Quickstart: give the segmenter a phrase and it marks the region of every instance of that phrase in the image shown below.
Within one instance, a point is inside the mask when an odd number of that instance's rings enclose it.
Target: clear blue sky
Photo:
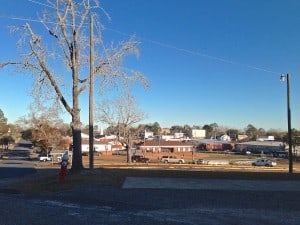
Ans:
[[[258,128],[287,130],[286,83],[279,81],[280,73],[291,73],[291,93],[292,127],[300,129],[300,21],[300,0],[253,0],[249,1],[229,0],[102,0],[102,5],[113,20],[104,19],[106,42],[110,42],[112,37],[119,39],[128,39],[128,35],[135,34],[140,43],[141,58],[133,62],[131,60],[124,66],[138,70],[148,77],[151,84],[150,89],[146,91],[139,87],[134,90],[140,109],[146,113],[148,117],[142,123],[149,123],[158,122],[163,127],[175,125],[203,125],[216,122],[220,126],[242,129],[251,124]],[[28,106],[32,100],[29,95],[31,82],[30,78],[23,75],[12,75],[12,71],[2,70],[0,74],[0,106],[11,124],[19,117],[27,114]],[[8,19],[12,17],[35,18],[40,6],[30,1],[11,0],[3,2],[0,11],[0,61],[18,57],[15,45],[16,37],[9,34],[8,25],[26,23],[23,21]],[[88,119],[85,101],[82,102],[82,117],[83,123],[88,124]]]

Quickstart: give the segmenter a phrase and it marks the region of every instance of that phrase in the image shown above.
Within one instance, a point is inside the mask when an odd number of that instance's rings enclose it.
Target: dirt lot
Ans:
[[[188,169],[199,170],[211,170],[209,169],[218,170],[226,170],[233,171],[231,170],[242,171],[248,170],[255,171],[278,171],[283,172],[288,171],[288,159],[271,158],[277,162],[277,166],[273,168],[255,167],[251,166],[251,163],[255,160],[262,157],[259,155],[242,155],[228,154],[220,153],[222,154],[212,153],[196,153],[193,155],[190,153],[186,153],[181,155],[177,155],[178,158],[184,158],[185,164],[181,165],[175,164],[163,165],[160,161],[160,157],[165,154],[156,155],[151,153],[144,155],[152,160],[149,164],[137,163],[128,164],[127,159],[125,155],[112,155],[94,156],[94,162],[95,168],[104,168],[102,167],[111,168],[116,168],[120,167],[124,168],[128,167],[129,168],[147,167],[148,169],[153,168],[165,168],[163,169],[174,168]],[[197,165],[192,162],[199,160],[197,159],[203,159],[206,161],[219,161],[228,162],[229,165],[225,165],[223,166],[219,165],[213,166]],[[89,159],[87,156],[83,156],[84,167],[89,168]],[[294,162],[294,172],[300,172],[300,162]]]
[[[212,160],[227,160],[231,161],[240,160],[253,160],[262,156],[258,155],[244,155],[236,154],[214,153],[194,153],[194,156],[191,152],[188,152],[179,154],[174,155],[179,158],[183,158],[187,164],[192,163],[194,157],[194,159],[195,160],[199,159]],[[106,156],[105,152],[102,156],[94,156],[95,161],[101,161],[105,163],[126,163],[126,155],[111,155],[107,154]],[[158,163],[162,156],[165,155],[173,155],[175,154],[159,153],[160,154],[154,153],[148,153],[144,156],[150,158],[152,163]],[[83,156],[83,161],[88,162],[88,156]],[[277,159],[280,161],[285,161],[287,160],[283,160]]]

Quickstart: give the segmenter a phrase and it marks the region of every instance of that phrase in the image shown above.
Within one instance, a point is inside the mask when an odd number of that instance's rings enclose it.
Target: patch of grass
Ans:
[[[200,171],[178,170],[155,169],[125,168],[99,168],[92,171],[88,170],[84,170],[79,173],[69,173],[65,178],[64,182],[60,183],[58,174],[44,175],[46,176],[33,176],[20,182],[13,184],[10,188],[26,193],[55,192],[70,190],[77,186],[82,185],[111,186],[121,187],[127,176],[128,177],[155,177],[178,178],[207,179],[232,179],[255,180],[300,180],[300,173],[292,174],[277,172],[240,172],[208,171]]]
[[[8,188],[14,189],[20,191],[24,193],[52,192],[57,192],[71,189],[77,186],[82,185],[88,184],[104,186],[107,185],[117,186],[121,187],[122,184],[125,178],[120,172],[120,174],[115,171],[110,171],[98,169],[93,171],[88,170],[84,170],[79,173],[73,173],[69,172],[65,178],[63,182],[60,182],[58,173],[49,175],[41,176],[33,176],[19,182],[13,184]]]

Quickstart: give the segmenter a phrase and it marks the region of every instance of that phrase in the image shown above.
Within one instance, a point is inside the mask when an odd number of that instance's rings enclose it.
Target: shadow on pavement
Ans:
[[[35,168],[28,168],[10,167],[0,167],[0,179],[4,178],[8,178],[24,176],[31,174],[33,174],[37,172]]]

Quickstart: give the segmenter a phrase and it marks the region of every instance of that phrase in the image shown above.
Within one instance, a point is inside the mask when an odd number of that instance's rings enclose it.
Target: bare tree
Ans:
[[[132,141],[135,130],[133,126],[145,118],[145,114],[138,109],[137,104],[133,96],[132,97],[129,93],[125,93],[120,95],[117,99],[103,101],[103,103],[99,106],[97,112],[99,113],[95,116],[99,119],[98,120],[112,127],[116,127],[118,131],[117,132],[120,140],[120,135],[123,139],[123,143],[126,145],[127,151],[127,161],[131,163],[131,154],[130,150],[132,146]]]
[[[23,52],[20,55],[20,61],[16,62],[11,61],[5,62],[0,64],[0,68],[9,65],[13,65],[20,69],[24,70],[35,77],[35,83],[34,90],[37,99],[43,98],[53,100],[53,97],[62,104],[63,108],[69,113],[72,119],[71,126],[73,137],[73,156],[72,171],[80,171],[83,167],[81,149],[81,128],[80,107],[79,98],[82,93],[89,86],[89,45],[88,28],[89,16],[95,12],[101,12],[106,14],[97,0],[82,0],[78,1],[70,0],[48,0],[45,5],[47,10],[43,11],[38,21],[45,29],[45,33],[37,34],[35,27],[28,23],[20,28],[14,28],[13,31],[19,31],[23,34],[18,44]],[[98,77],[99,87],[104,91],[113,85],[127,85],[129,81],[140,81],[147,86],[147,80],[139,73],[135,71],[124,72],[122,65],[125,56],[129,54],[134,54],[138,56],[137,42],[133,39],[114,45],[105,46],[100,33],[94,40],[96,51],[94,61],[95,67],[93,72]],[[102,26],[98,25],[98,31],[101,32]]]
[[[43,152],[47,153],[52,148],[61,148],[62,140],[63,142],[64,135],[61,128],[62,128],[64,124],[57,114],[56,109],[44,108],[40,106],[37,108],[35,104],[30,107],[30,112],[28,115],[21,118],[17,121],[18,125],[19,126],[26,130],[26,129],[30,131],[30,139],[36,146],[41,148]]]

